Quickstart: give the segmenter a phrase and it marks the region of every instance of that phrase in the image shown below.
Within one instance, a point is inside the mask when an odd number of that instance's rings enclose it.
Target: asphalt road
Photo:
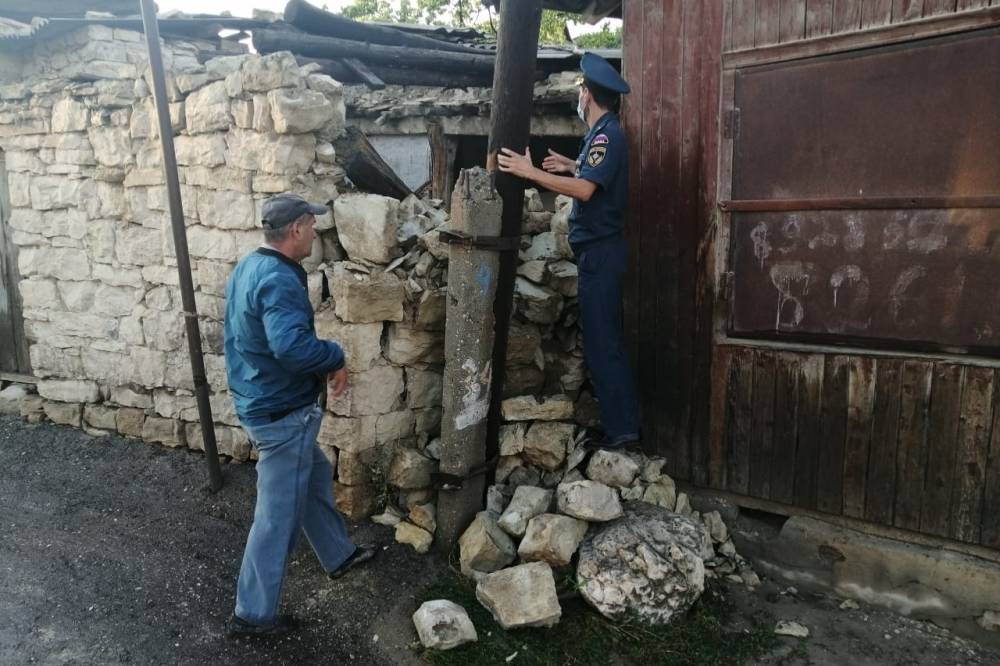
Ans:
[[[214,495],[207,493],[204,459],[200,454],[166,449],[117,437],[92,438],[79,431],[49,424],[29,425],[10,417],[0,417],[0,664],[44,663],[59,664],[265,664],[344,663],[372,664],[396,662],[400,655],[388,657],[373,636],[394,607],[425,585],[439,563],[393,542],[391,530],[370,524],[353,526],[355,540],[386,545],[372,565],[334,582],[325,577],[304,539],[290,567],[284,593],[285,609],[303,617],[306,626],[282,641],[233,641],[225,638],[225,623],[232,611],[236,576],[253,510],[255,475],[252,465],[224,465],[225,489]],[[411,628],[399,627],[404,643]]]

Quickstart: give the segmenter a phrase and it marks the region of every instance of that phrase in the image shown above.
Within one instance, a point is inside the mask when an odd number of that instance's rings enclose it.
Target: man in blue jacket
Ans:
[[[630,86],[606,60],[589,52],[580,59],[584,79],[578,95],[577,113],[590,128],[581,143],[581,152],[575,161],[550,150],[540,169],[533,166],[529,150],[523,155],[504,147],[498,157],[499,170],[534,182],[554,192],[570,196],[575,199],[570,219],[569,241],[578,263],[578,300],[585,358],[593,380],[605,433],[590,437],[586,444],[592,447],[621,448],[638,446],[640,439],[640,414],[632,372],[625,350],[622,320],[622,282],[626,264],[626,248],[623,233],[628,193],[628,146],[616,113],[621,95],[630,92]]]
[[[348,378],[343,351],[337,343],[316,338],[313,311],[308,297],[306,273],[299,263],[309,255],[315,238],[315,215],[327,213],[327,207],[310,203],[293,193],[271,197],[263,206],[264,245],[238,263],[226,288],[225,353],[228,382],[239,419],[258,452],[256,508],[238,580],[236,606],[230,625],[230,635],[282,634],[296,627],[294,617],[277,613],[286,567],[300,530],[304,532],[324,569],[334,578],[375,556],[373,547],[353,545],[334,501],[331,465],[316,443],[323,413],[316,401],[329,380],[337,397],[346,390]]]

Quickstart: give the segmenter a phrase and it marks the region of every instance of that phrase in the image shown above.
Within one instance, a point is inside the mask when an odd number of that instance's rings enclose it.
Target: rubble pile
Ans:
[[[459,540],[461,572],[477,581],[477,596],[504,628],[555,624],[559,619],[557,581],[573,581],[585,600],[609,618],[637,617],[652,623],[664,623],[687,610],[702,593],[706,578],[720,577],[755,588],[760,581],[746,560],[738,555],[719,511],[699,514],[663,469],[666,460],[626,451],[585,449],[582,445],[584,431],[572,423],[538,419],[528,425],[517,421],[503,425],[496,483],[488,489],[487,504]],[[520,399],[505,402],[505,414],[537,417],[543,408],[555,416],[557,410]],[[529,585],[533,593],[525,596],[516,591]]]

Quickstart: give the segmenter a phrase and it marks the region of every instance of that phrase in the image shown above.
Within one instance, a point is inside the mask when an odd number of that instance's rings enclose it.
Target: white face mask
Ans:
[[[585,108],[583,104],[582,93],[578,98],[577,113],[581,121],[586,122]]]

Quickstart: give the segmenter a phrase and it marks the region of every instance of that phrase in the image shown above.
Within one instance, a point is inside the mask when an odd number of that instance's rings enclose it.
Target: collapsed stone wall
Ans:
[[[168,94],[216,435],[223,454],[242,461],[253,455],[227,391],[222,343],[225,282],[236,261],[260,245],[259,206],[272,193],[291,190],[317,201],[333,201],[331,213],[318,219],[319,240],[305,263],[319,336],[340,341],[347,354],[351,388],[340,400],[329,399],[319,442],[337,466],[339,506],[355,519],[385,508],[434,510],[430,474],[435,469],[440,425],[448,250],[436,234],[449,221],[442,201],[400,200],[354,191],[337,162],[333,141],[344,131],[345,109],[342,86],[285,53],[219,57],[200,64],[195,56],[206,44],[165,42]],[[95,434],[114,432],[174,447],[202,448],[185,338],[155,115],[141,35],[95,25],[55,42],[35,44],[21,82],[0,88],[0,147],[4,150],[12,210],[9,221],[22,280],[19,286],[38,394],[22,400],[23,416],[79,426]],[[595,404],[585,388],[582,354],[576,322],[576,272],[567,240],[569,201],[527,192],[508,368],[504,416],[527,426],[536,419],[547,421],[532,433],[539,438],[552,428],[575,432],[576,424],[592,422]]]

